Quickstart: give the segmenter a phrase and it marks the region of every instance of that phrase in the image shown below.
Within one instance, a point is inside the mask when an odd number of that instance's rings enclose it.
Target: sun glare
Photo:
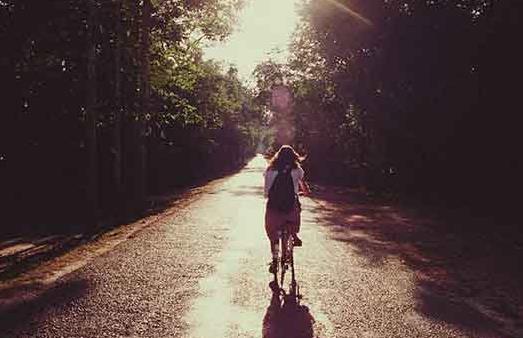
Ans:
[[[269,58],[279,62],[285,61],[288,55],[288,46],[291,35],[298,22],[298,15],[296,9],[296,0],[249,0],[239,17],[239,26],[229,39],[222,43],[218,43],[208,47],[204,48],[204,58],[213,59],[228,64],[234,64],[238,69],[240,77],[244,80],[248,80],[257,64]]]

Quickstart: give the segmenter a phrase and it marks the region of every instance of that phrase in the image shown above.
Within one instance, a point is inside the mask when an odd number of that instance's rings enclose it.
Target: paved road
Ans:
[[[337,206],[321,201],[304,198],[302,237],[304,246],[296,251],[297,275],[304,298],[301,307],[287,311],[272,304],[267,267],[269,248],[262,226],[264,207],[261,184],[264,160],[257,156],[238,174],[210,183],[203,192],[171,214],[73,272],[59,279],[53,287],[37,298],[18,305],[0,317],[0,337],[179,337],[197,338],[244,337],[282,338],[309,337],[501,337],[499,327],[484,320],[478,313],[450,305],[449,300],[426,289],[419,276],[401,256],[390,249],[387,255],[376,255],[376,248],[385,244],[346,224],[364,226],[370,219],[355,213],[344,215],[343,225],[333,214]]]

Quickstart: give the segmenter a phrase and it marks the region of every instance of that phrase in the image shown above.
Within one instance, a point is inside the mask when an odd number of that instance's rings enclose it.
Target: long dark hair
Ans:
[[[304,159],[289,145],[284,145],[280,147],[280,148],[272,158],[269,163],[268,169],[275,170],[279,171],[288,168],[295,169],[300,167],[300,162]]]

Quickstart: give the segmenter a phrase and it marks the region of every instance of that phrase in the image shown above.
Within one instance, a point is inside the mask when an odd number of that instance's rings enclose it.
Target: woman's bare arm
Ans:
[[[309,195],[311,191],[307,183],[302,179],[299,182],[300,192],[304,193],[302,194],[305,195]]]

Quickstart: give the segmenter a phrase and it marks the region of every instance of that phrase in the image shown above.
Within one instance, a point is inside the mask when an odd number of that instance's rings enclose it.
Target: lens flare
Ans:
[[[365,24],[369,26],[373,26],[373,23],[368,19],[363,16],[349,7],[335,0],[324,0],[332,4],[336,7],[347,13],[360,21]]]

